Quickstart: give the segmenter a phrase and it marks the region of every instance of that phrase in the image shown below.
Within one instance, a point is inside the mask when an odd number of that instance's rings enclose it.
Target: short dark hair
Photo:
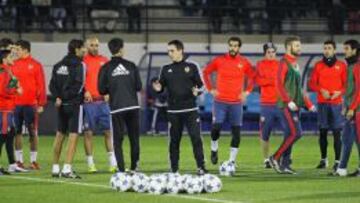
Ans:
[[[112,38],[108,43],[108,47],[112,55],[117,54],[124,46],[124,41],[120,38]]]
[[[7,57],[11,52],[10,50],[0,50],[0,64],[4,63],[3,62],[3,59]]]
[[[178,40],[170,40],[172,41],[168,42],[168,45],[172,45],[176,47],[177,50],[184,50],[184,45],[182,41]]]
[[[292,43],[296,41],[300,41],[300,37],[298,36],[289,36],[291,37],[287,37],[285,40],[285,41],[284,45],[286,49],[287,47],[288,46],[292,44]]]
[[[232,41],[234,41],[238,42],[240,48],[242,45],[242,39],[241,41],[240,37],[233,36],[229,38],[228,40],[228,44]]]
[[[322,44],[327,45],[332,45],[335,50],[336,48],[336,44],[334,40],[327,40]]]
[[[2,50],[7,49],[8,46],[12,44],[14,44],[14,42],[9,38],[2,38],[0,41],[0,49]]]
[[[23,40],[19,40],[14,44],[18,46],[19,46],[23,49],[26,49],[29,53],[31,50],[31,45],[29,41]]]
[[[346,41],[345,40],[344,45],[348,45],[352,48],[350,49],[356,49],[356,55],[359,56],[360,54],[360,45],[359,41],[358,41],[354,39],[350,39]]]
[[[76,54],[76,49],[78,49],[84,46],[84,41],[82,40],[76,39],[72,39],[68,44],[68,53],[71,54]]]

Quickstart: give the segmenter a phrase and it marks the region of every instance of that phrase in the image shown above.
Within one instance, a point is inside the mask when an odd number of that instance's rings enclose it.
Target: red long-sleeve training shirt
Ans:
[[[23,89],[23,95],[17,95],[15,99],[15,105],[33,105],[44,106],[47,102],[46,88],[45,79],[43,68],[41,64],[30,56],[16,60],[11,69],[14,75],[19,81],[20,85]]]
[[[244,86],[245,78],[247,78],[247,86],[245,91],[251,92],[253,88],[254,78],[256,74],[251,65],[250,61],[246,57],[239,55],[233,57],[227,54],[216,57],[204,68],[203,72],[204,82],[207,89],[209,91],[214,88],[211,82],[211,74],[215,72],[217,73],[215,86],[218,93],[215,98],[216,102],[217,101],[228,103],[241,103],[241,95],[243,91]]]
[[[343,61],[337,60],[335,64],[331,67],[327,66],[321,59],[315,65],[308,84],[309,87],[312,91],[317,92],[317,97],[318,103],[337,104],[341,104],[343,101],[342,96],[345,92],[346,88],[346,77],[347,79],[346,65]],[[329,99],[325,99],[322,95],[320,91],[322,89],[329,91],[331,97],[334,93],[334,91],[341,91],[342,95],[333,100]]]
[[[277,101],[277,93],[275,81],[276,76],[278,67],[279,67],[279,61],[275,59],[271,60],[267,59],[259,60],[256,66],[256,78],[255,80],[257,84],[260,88],[260,98],[261,104],[266,105],[275,105]]]
[[[84,56],[83,61],[85,63],[86,67],[86,72],[85,89],[87,92],[88,90],[93,98],[93,99],[102,98],[98,90],[98,75],[101,68],[108,60],[105,56],[99,55],[94,56],[89,54],[88,54]]]
[[[4,65],[1,65],[0,68],[0,111],[5,112],[9,112],[14,110],[15,106],[15,100],[16,88],[13,88],[9,87],[9,83],[11,79],[11,77],[7,70],[4,70],[8,68],[9,67],[4,67]]]

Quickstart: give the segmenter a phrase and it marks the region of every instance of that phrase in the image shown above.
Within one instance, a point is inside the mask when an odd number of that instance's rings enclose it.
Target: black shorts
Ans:
[[[75,105],[63,105],[58,108],[58,132],[59,130],[62,134],[71,133],[82,133],[83,127],[83,106],[74,104]]]

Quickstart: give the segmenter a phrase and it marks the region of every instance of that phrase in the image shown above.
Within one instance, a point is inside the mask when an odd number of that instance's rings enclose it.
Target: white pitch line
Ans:
[[[36,178],[31,177],[17,176],[12,175],[10,176],[0,176],[0,178],[18,179],[23,180],[39,182],[58,183],[72,185],[82,186],[89,187],[102,188],[109,189],[110,187],[106,185],[95,184],[89,183],[80,182],[76,182],[61,180],[50,179]],[[188,199],[201,201],[208,202],[227,203],[244,203],[246,202],[238,201],[233,201],[220,199],[210,198],[192,196],[184,195],[178,195],[166,194],[163,196],[173,197],[183,199]],[[151,195],[146,193],[145,193],[147,195]]]

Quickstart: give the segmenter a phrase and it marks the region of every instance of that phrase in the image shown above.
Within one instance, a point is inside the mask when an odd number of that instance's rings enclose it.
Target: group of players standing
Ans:
[[[260,131],[265,167],[273,169],[282,174],[297,174],[291,167],[291,153],[293,145],[302,135],[301,128],[300,109],[305,108],[318,114],[320,137],[321,161],[317,168],[324,168],[328,165],[327,156],[327,132],[332,129],[334,137],[335,160],[332,175],[347,175],[347,166],[353,142],[357,141],[360,155],[360,65],[358,61],[360,46],[357,40],[349,40],[343,43],[346,63],[338,59],[335,54],[336,44],[331,40],[324,42],[324,58],[316,63],[309,82],[309,88],[317,93],[318,109],[310,101],[301,84],[301,72],[297,61],[301,51],[301,43],[299,37],[288,37],[285,41],[285,54],[279,62],[276,58],[277,47],[270,42],[263,45],[264,58],[258,62],[255,70],[247,58],[240,54],[241,39],[233,36],[228,40],[229,52],[214,58],[203,70],[194,62],[187,59],[184,51],[184,44],[178,40],[173,40],[168,43],[167,50],[172,63],[162,67],[158,80],[152,80],[152,88],[159,93],[167,90],[167,118],[169,122],[169,155],[172,173],[179,172],[180,143],[184,126],[188,130],[199,175],[207,173],[205,162],[198,110],[196,99],[205,89],[214,96],[213,113],[213,123],[211,133],[211,163],[218,164],[218,142],[222,125],[227,119],[231,125],[231,140],[229,161],[235,164],[240,142],[240,134],[242,123],[243,105],[256,83],[260,87],[261,99]],[[140,107],[137,93],[143,88],[139,71],[134,63],[123,58],[124,52],[124,42],[119,38],[114,38],[107,43],[112,56],[110,60],[98,53],[99,40],[93,36],[85,41],[74,39],[68,43],[68,54],[54,66],[50,82],[49,88],[58,110],[58,129],[54,143],[52,177],[81,178],[71,167],[76,148],[78,135],[84,131],[85,137],[85,150],[90,172],[97,172],[92,155],[92,132],[96,130],[104,131],[106,147],[109,157],[110,171],[125,171],[122,144],[126,128],[130,140],[131,158],[130,172],[139,171],[140,149],[139,142],[140,136],[139,123]],[[44,76],[40,64],[31,58],[33,62],[12,62],[14,49],[17,54],[24,50],[27,54],[24,60],[30,56],[30,43],[20,40],[15,46],[1,50],[0,80],[1,146],[6,143],[10,166],[16,167],[13,171],[25,170],[19,147],[15,144],[17,163],[11,158],[14,133],[21,134],[23,119],[33,142],[31,160],[33,169],[40,169],[34,154],[37,146],[37,114],[43,111],[46,100]],[[269,138],[276,118],[280,120],[285,139],[273,155],[269,154]],[[69,133],[67,154],[61,171],[59,159],[66,132]],[[30,88],[35,88],[30,96],[32,103],[17,103],[18,98],[25,97]],[[17,75],[16,68],[25,72],[26,78]],[[212,73],[216,73],[216,81],[212,81]],[[34,72],[34,79],[29,76],[30,70]],[[16,126],[12,125],[14,111]],[[360,175],[360,169],[351,175]],[[35,81],[29,85],[30,79]]]

